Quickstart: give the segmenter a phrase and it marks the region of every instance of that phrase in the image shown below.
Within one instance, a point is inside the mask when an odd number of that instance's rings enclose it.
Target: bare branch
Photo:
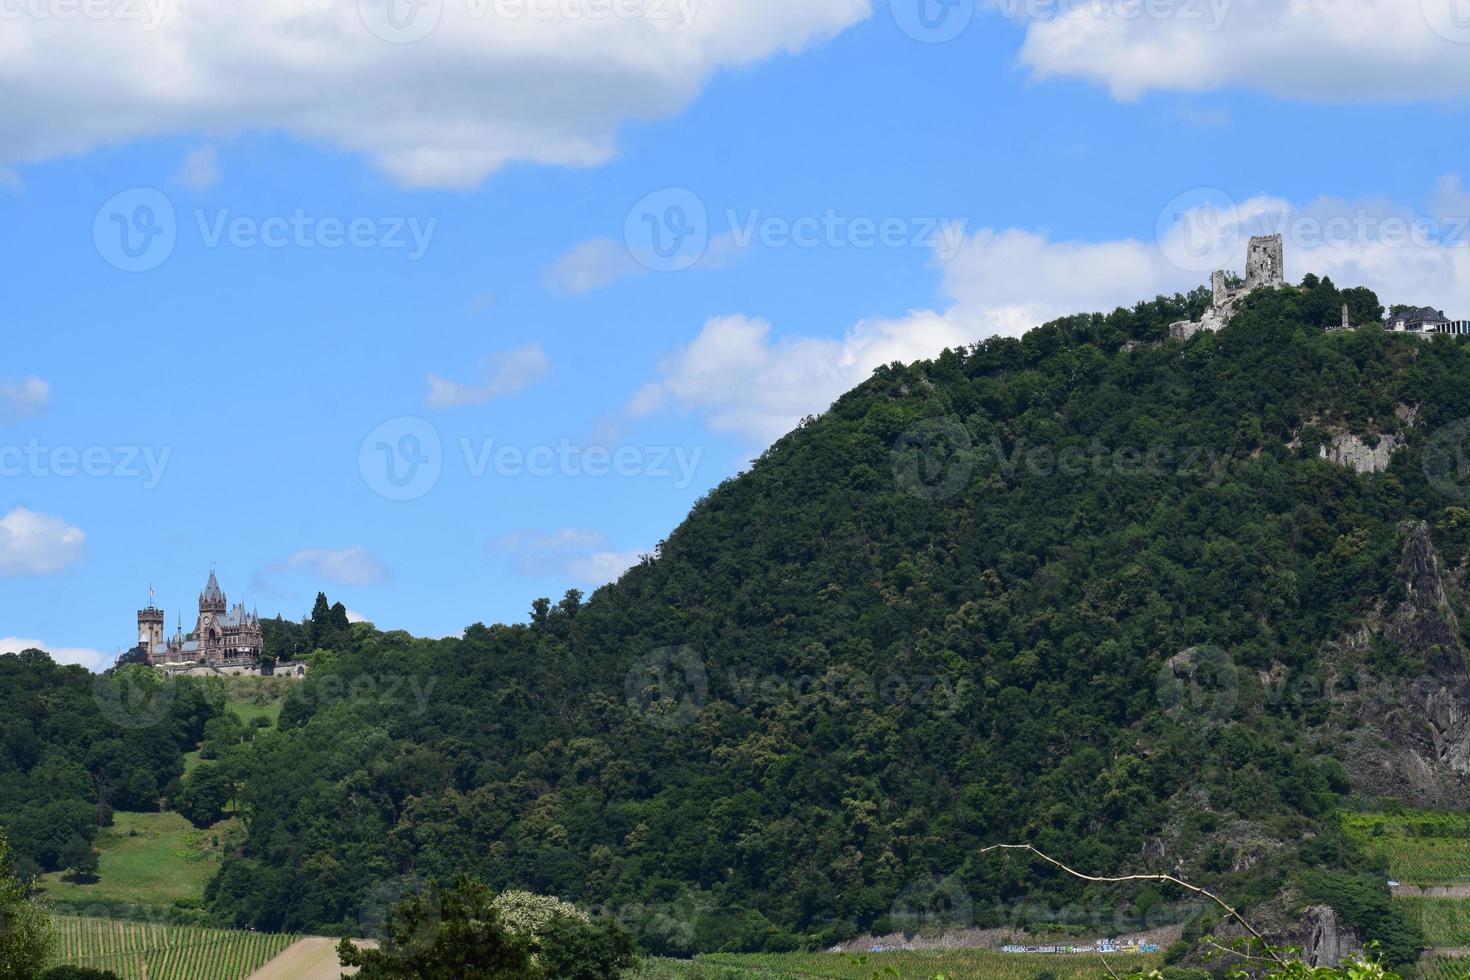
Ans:
[[[1139,874],[1119,876],[1095,876],[1082,873],[1066,865],[1029,844],[998,844],[982,848],[978,853],[983,855],[996,851],[1025,851],[1079,879],[1096,883],[1123,883],[1137,881],[1169,882],[1213,901],[1230,917],[1234,918],[1253,936],[1260,942],[1268,955],[1279,965],[1286,966],[1286,962],[1274,951],[1270,943],[1233,907],[1212,892],[1171,875],[1163,874]]]

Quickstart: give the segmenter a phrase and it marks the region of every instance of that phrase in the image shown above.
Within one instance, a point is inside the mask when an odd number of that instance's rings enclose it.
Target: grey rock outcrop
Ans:
[[[1320,458],[1354,470],[1360,474],[1378,473],[1388,469],[1393,452],[1403,444],[1397,436],[1391,434],[1381,436],[1376,447],[1370,447],[1365,440],[1351,433],[1342,433],[1334,436],[1331,445],[1321,447]]]
[[[1300,926],[1302,956],[1305,962],[1312,967],[1335,967],[1362,951],[1361,941],[1355,932],[1340,925],[1335,911],[1329,905],[1310,906],[1304,911]]]

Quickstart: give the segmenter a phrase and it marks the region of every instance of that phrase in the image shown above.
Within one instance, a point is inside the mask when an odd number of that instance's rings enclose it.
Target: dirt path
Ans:
[[[252,974],[246,980],[338,980],[342,977],[352,975],[356,970],[346,971],[340,966],[336,952],[338,940],[316,937],[309,937],[294,943],[273,960]]]

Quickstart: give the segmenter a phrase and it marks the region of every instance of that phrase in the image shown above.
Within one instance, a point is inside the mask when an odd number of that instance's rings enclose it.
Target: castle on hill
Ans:
[[[1180,321],[1170,324],[1170,338],[1185,340],[1202,331],[1218,331],[1230,322],[1243,299],[1258,289],[1285,285],[1284,240],[1281,234],[1267,236],[1253,236],[1248,243],[1246,274],[1244,285],[1232,288],[1225,270],[1217,270],[1211,276],[1212,303],[1199,321]]]
[[[149,605],[137,613],[138,644],[145,651],[149,663],[156,666],[187,664],[216,665],[230,663],[258,663],[263,650],[263,637],[258,615],[239,602],[231,609],[212,569],[206,585],[199,597],[197,621],[193,632],[187,635],[183,632],[181,620],[176,634],[168,639],[164,635],[164,611],[154,605],[151,590]]]
[[[1169,326],[1171,339],[1185,340],[1202,331],[1218,331],[1231,322],[1245,297],[1262,288],[1273,288],[1285,285],[1284,240],[1281,234],[1251,237],[1248,244],[1246,274],[1243,285],[1231,287],[1228,272],[1216,270],[1211,276],[1211,304],[1199,321],[1177,321]],[[1406,309],[1389,315],[1382,324],[1385,331],[1425,336],[1436,334],[1470,335],[1470,320],[1450,320],[1443,312],[1428,307]],[[1350,330],[1355,326],[1350,323],[1348,306],[1343,305],[1341,325],[1328,330]]]

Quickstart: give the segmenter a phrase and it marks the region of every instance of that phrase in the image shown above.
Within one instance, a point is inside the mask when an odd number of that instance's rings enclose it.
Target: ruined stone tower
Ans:
[[[1247,265],[1244,285],[1234,289],[1230,288],[1227,274],[1224,270],[1214,272],[1211,277],[1211,304],[1199,321],[1180,321],[1170,325],[1170,336],[1176,339],[1184,340],[1201,331],[1218,331],[1228,324],[1234,316],[1241,301],[1257,289],[1285,286],[1284,241],[1282,234],[1267,236],[1254,236],[1249,241],[1247,249]]]
[[[1255,236],[1250,239],[1247,252],[1246,289],[1251,290],[1264,287],[1279,287],[1285,284],[1284,267],[1284,250],[1283,235],[1278,234],[1270,236]]]

